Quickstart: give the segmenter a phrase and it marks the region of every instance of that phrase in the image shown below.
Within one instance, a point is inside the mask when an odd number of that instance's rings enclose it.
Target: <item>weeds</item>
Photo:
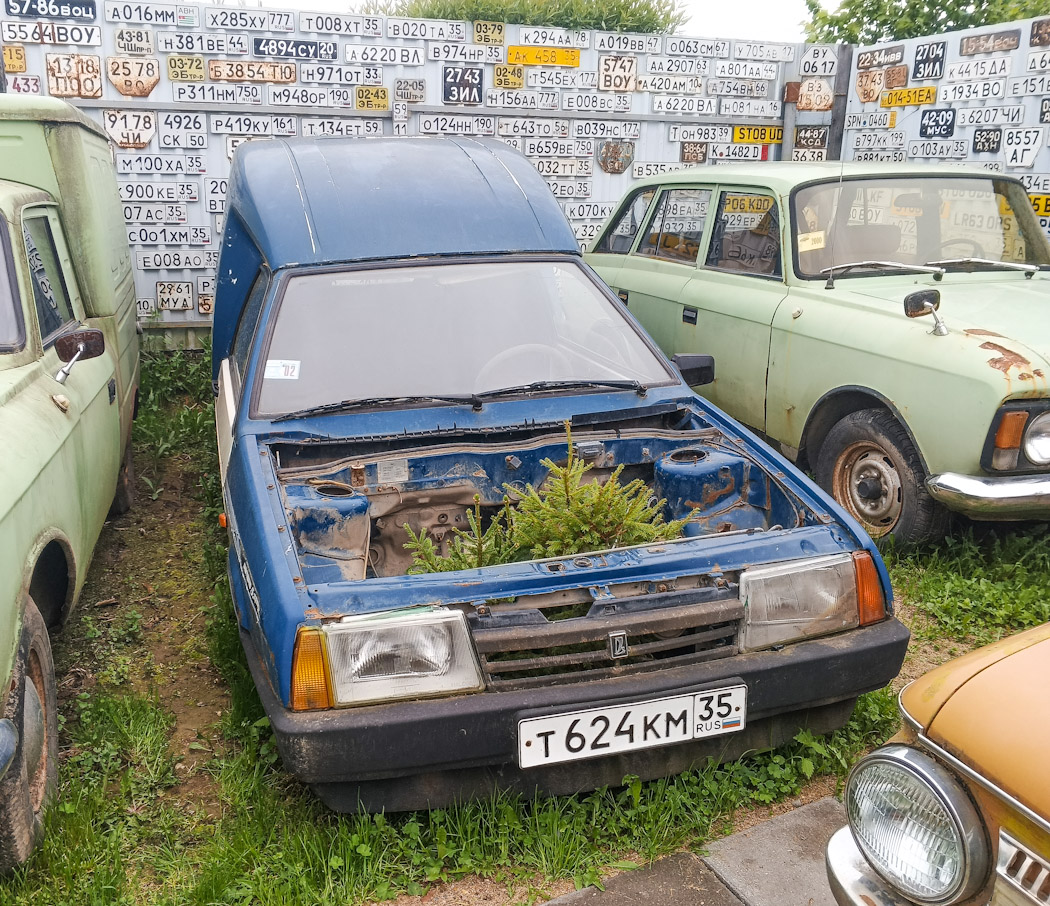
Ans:
[[[885,554],[897,590],[918,609],[924,620],[912,630],[922,637],[948,637],[982,644],[1050,620],[1050,597],[1045,593],[1050,581],[1050,537],[1044,525],[1027,531],[975,528],[945,539],[939,545],[918,550],[902,551],[890,547]]]

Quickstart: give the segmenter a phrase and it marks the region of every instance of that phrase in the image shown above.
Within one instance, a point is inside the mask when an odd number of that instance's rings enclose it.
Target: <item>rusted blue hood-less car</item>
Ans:
[[[336,810],[419,808],[505,789],[561,793],[620,783],[627,773],[652,778],[783,741],[805,726],[825,731],[846,721],[857,695],[888,683],[902,664],[908,633],[891,615],[891,589],[883,563],[867,536],[806,478],[714,407],[699,398],[586,264],[557,203],[528,161],[500,143],[465,139],[252,141],[234,154],[217,290],[214,335],[217,429],[230,540],[229,572],[244,648],[286,767]],[[669,520],[689,517],[681,539],[440,573],[413,574],[406,527],[443,553],[477,511],[486,525],[518,490],[544,485],[548,466],[568,459],[566,427],[593,480],[643,480]],[[711,360],[697,355],[677,361],[689,384],[711,379]]]

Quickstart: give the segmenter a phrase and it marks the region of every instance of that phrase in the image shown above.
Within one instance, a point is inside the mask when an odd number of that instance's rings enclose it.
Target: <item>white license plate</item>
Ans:
[[[520,720],[518,724],[519,766],[525,768],[585,759],[685,742],[706,737],[736,732],[744,728],[746,717],[746,686],[738,685],[667,698],[624,705],[603,707],[550,716]]]

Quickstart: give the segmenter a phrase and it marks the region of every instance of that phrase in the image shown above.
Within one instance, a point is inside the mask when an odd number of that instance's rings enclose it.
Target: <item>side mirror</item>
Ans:
[[[715,378],[715,364],[713,356],[704,354],[677,354],[672,357],[672,361],[680,372],[685,383],[691,386],[707,385],[713,382]]]
[[[70,373],[74,364],[79,360],[97,357],[103,354],[105,350],[105,344],[103,332],[96,328],[86,328],[60,336],[55,340],[54,347],[61,361],[66,363],[54,378],[58,383],[64,384]]]
[[[904,302],[905,315],[910,318],[920,317],[931,314],[939,308],[940,302],[940,294],[938,290],[932,289],[914,292],[905,297]]]

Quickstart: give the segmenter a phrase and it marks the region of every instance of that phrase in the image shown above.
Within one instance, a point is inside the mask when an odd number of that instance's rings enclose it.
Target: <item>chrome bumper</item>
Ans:
[[[1036,475],[993,477],[978,477],[949,472],[931,476],[926,481],[927,490],[933,498],[946,507],[974,519],[1005,520],[1038,519],[1050,519],[1050,476]]]
[[[851,831],[848,826],[840,829],[831,837],[826,849],[826,865],[829,884],[836,902],[840,906],[916,906],[913,902],[894,892],[874,871],[855,844]]]

